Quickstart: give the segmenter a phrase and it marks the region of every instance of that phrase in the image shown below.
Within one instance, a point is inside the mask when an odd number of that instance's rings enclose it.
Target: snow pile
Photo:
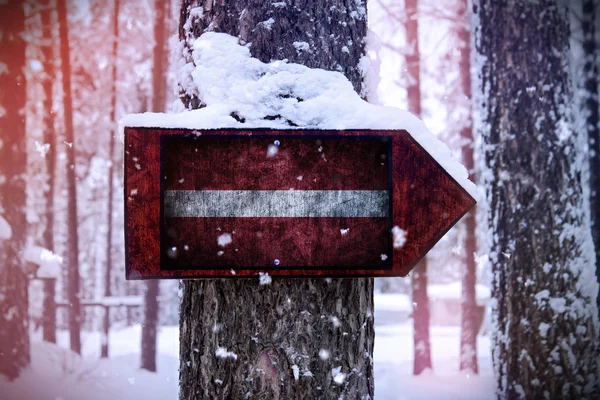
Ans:
[[[10,225],[2,215],[0,215],[0,239],[4,239],[9,240],[12,236],[12,229]]]
[[[157,360],[158,374],[139,369],[139,329],[127,329],[112,337],[110,345],[111,351],[111,359],[98,359],[97,355],[84,357],[53,344],[44,342],[32,342],[32,364],[24,370],[17,380],[9,382],[4,376],[0,375],[0,399],[5,400],[81,400],[134,399],[155,400],[176,399],[178,391],[178,372],[179,362],[176,354],[166,354],[163,348],[159,348]],[[177,330],[169,330],[168,340],[177,342]],[[84,351],[90,350],[89,343],[84,341]],[[115,342],[116,336],[121,336],[119,343]],[[168,338],[164,334],[162,339]]]
[[[31,244],[28,244],[24,252],[24,257],[26,261],[39,266],[36,275],[39,278],[57,278],[60,273],[60,269],[63,261],[62,257],[45,248]]]
[[[141,328],[140,324],[120,330],[111,330],[109,337],[110,359],[99,359],[102,337],[99,331],[82,333],[82,357],[66,349],[69,345],[68,331],[60,330],[56,333],[59,346],[41,342],[41,331],[32,332],[32,363],[17,380],[9,382],[5,377],[0,376],[0,399],[5,400],[33,399],[38,400],[95,400],[118,399],[170,400],[178,398],[179,342],[179,331],[177,327],[161,326],[157,333],[157,374],[139,369]],[[431,327],[432,360],[435,368],[429,375],[412,376],[413,335],[412,322],[385,324],[376,321],[376,341],[374,349],[376,400],[426,400],[430,399],[449,400],[480,400],[495,399],[489,337],[479,336],[477,349],[480,365],[480,375],[458,372],[460,341],[460,327]],[[332,385],[351,377],[352,371],[345,371],[337,366],[331,370]],[[234,353],[227,348],[219,347],[215,351],[215,357],[224,356],[221,362],[236,363]],[[375,311],[384,306],[383,295],[375,293]],[[296,371],[292,365],[294,377],[312,377],[311,371]],[[320,349],[319,358],[326,361],[332,356],[327,349]],[[215,378],[215,383],[224,384],[221,380]]]
[[[421,120],[408,112],[395,108],[378,106],[365,102],[355,93],[351,84],[342,73],[309,68],[302,65],[278,61],[264,63],[251,57],[249,47],[239,45],[237,38],[223,33],[207,32],[195,41],[191,55],[194,63],[181,63],[178,72],[179,83],[185,92],[202,100],[206,107],[198,110],[185,110],[181,102],[175,109],[182,112],[173,114],[149,113],[128,115],[120,121],[122,131],[125,126],[169,128],[206,129],[230,128],[325,129],[406,129],[420,145],[431,154],[446,171],[474,197],[476,193],[475,185],[469,181],[466,169],[453,157],[449,148],[430,133]]]

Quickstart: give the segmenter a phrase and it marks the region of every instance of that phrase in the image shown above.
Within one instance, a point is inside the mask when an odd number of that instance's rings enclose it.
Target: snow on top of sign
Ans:
[[[475,198],[476,187],[468,178],[467,170],[453,157],[449,148],[432,134],[420,119],[408,112],[395,108],[373,105],[361,99],[345,76],[338,72],[309,68],[303,65],[279,61],[265,63],[251,57],[248,46],[239,45],[237,38],[223,33],[207,32],[194,41],[192,55],[193,63],[185,63],[182,57],[178,71],[178,80],[185,93],[199,97],[207,107],[196,110],[186,110],[180,101],[175,102],[175,113],[148,113],[128,115],[120,121],[122,131],[125,126],[140,127],[202,129],[237,128],[257,128],[294,129],[290,123],[304,129],[404,129],[463,187]]]

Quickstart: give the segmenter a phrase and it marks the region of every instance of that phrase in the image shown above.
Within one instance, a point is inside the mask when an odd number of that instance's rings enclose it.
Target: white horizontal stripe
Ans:
[[[389,211],[389,192],[384,190],[248,190],[166,190],[164,194],[164,216],[169,217],[372,217],[388,217]]]

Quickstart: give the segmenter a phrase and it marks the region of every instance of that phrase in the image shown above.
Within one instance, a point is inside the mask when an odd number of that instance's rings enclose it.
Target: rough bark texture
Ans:
[[[180,399],[221,398],[284,399],[300,398],[323,399],[352,398],[372,398],[374,392],[372,362],[374,333],[373,326],[373,279],[274,279],[271,285],[260,286],[256,280],[218,280],[184,281],[180,325]],[[361,76],[357,66],[364,51],[366,24],[365,3],[352,1],[301,0],[284,4],[251,0],[231,2],[208,2],[183,0],[181,12],[180,37],[189,41],[208,29],[230,33],[249,43],[252,54],[263,61],[287,58],[292,62],[344,72],[358,91],[361,87]],[[191,109],[201,106],[201,98],[183,98],[184,103]],[[293,42],[307,42],[310,49],[303,51]],[[270,28],[260,22],[274,18]],[[191,8],[203,6],[203,13],[199,13]],[[349,53],[342,52],[343,45],[347,45]]]
[[[71,80],[71,67],[69,41],[69,34],[67,18],[66,0],[57,0],[57,4],[62,72],[63,105],[65,130],[65,141],[68,147],[66,152],[67,170],[66,176],[67,180],[67,229],[68,301],[70,306],[69,315],[70,349],[77,353],[81,353],[81,340],[80,336],[81,322],[80,279],[78,257],[79,253],[77,221],[77,200],[75,167],[76,169],[76,145],[74,137]]]
[[[592,235],[596,252],[596,276],[600,284],[600,104],[598,84],[598,65],[595,20],[598,4],[593,0],[584,0],[582,14],[583,47],[585,59],[584,68],[584,95],[587,133],[588,131],[590,175],[590,200],[592,224]],[[600,309],[600,296],[598,296],[597,303]]]
[[[28,280],[23,268],[23,248],[25,244],[26,226],[25,206],[26,198],[25,186],[26,163],[26,138],[24,109],[26,102],[26,84],[24,70],[26,63],[24,34],[25,20],[23,5],[20,0],[11,0],[0,3],[0,173],[0,215],[11,227],[12,235],[5,234],[0,240],[0,374],[14,380],[30,362],[30,352],[28,326]]]
[[[155,16],[154,23],[154,28],[153,75],[152,89],[153,87],[152,108],[152,112],[160,112],[164,111],[166,99],[166,86],[167,52],[166,17],[170,14],[170,10],[169,6],[170,0],[155,0],[154,7]],[[146,289],[144,295],[144,322],[142,326],[141,351],[141,368],[154,372],[156,369],[156,342],[157,338],[159,282],[158,280],[150,280],[146,282]]]
[[[466,370],[476,373],[478,372],[477,350],[477,337],[478,331],[476,293],[475,289],[476,281],[476,265],[475,254],[477,250],[476,229],[476,210],[472,210],[465,216],[466,234],[464,243],[465,261],[462,282],[461,319],[460,366],[460,370]],[[460,96],[465,96],[469,101],[469,105],[466,110],[466,116],[463,127],[460,132],[462,147],[462,160],[469,173],[469,180],[476,182],[474,159],[474,154],[471,109],[471,39],[467,0],[461,0],[458,15],[460,20],[457,33],[460,48],[459,69],[461,87]]]
[[[415,268],[411,275],[411,281],[413,304],[413,322],[414,326],[413,333],[414,348],[413,367],[413,374],[418,375],[425,370],[432,368],[430,345],[430,334],[429,330],[430,320],[429,301],[427,293],[427,261],[425,257]],[[420,117],[422,113],[420,75],[420,64],[418,8],[418,0],[405,0],[406,24],[406,39],[408,46],[411,50],[405,57],[408,79],[407,94],[409,111]]]
[[[581,191],[585,172],[585,136],[573,129],[571,80],[568,65],[569,29],[566,12],[550,0],[539,1],[517,0],[501,3],[490,0],[474,1],[480,86],[478,97],[485,164],[482,173],[486,183],[489,211],[491,260],[493,273],[493,296],[495,304],[493,318],[493,355],[498,398],[570,398],[599,399],[597,344],[598,320],[596,301],[598,286],[596,281],[587,200]]]
[[[55,138],[53,103],[53,87],[55,79],[55,40],[54,29],[56,21],[54,17],[55,9],[53,1],[49,1],[47,6],[41,10],[42,35],[43,41],[40,45],[43,56],[44,75],[42,84],[44,96],[43,100],[44,120],[43,143],[49,145],[45,157],[45,162],[47,178],[47,186],[44,191],[45,209],[45,227],[42,238],[44,247],[54,252],[54,216],[55,172],[57,156]],[[49,342],[56,343],[56,312],[55,295],[56,279],[43,279],[43,285],[44,295],[42,323],[43,327],[43,339]]]

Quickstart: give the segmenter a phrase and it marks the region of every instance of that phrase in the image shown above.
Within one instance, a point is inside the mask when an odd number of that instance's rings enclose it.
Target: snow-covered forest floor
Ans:
[[[32,364],[17,381],[8,383],[4,377],[0,377],[0,399],[5,400],[108,400],[128,399],[161,400],[178,399],[178,356],[179,336],[178,327],[170,326],[160,328],[158,339],[157,373],[151,373],[139,369],[139,358],[141,331],[139,324],[125,329],[110,331],[110,359],[100,359],[99,355],[101,338],[98,332],[86,332],[82,334],[83,356],[79,357],[68,350],[68,333],[60,330],[58,337],[59,345],[44,343],[35,334],[32,340]],[[463,399],[483,400],[494,398],[494,389],[489,340],[488,336],[479,336],[478,347],[480,375],[458,373],[460,328],[455,326],[441,327],[433,326],[431,330],[431,341],[434,370],[416,377],[412,375],[413,342],[412,331],[412,321],[395,322],[394,313],[398,309],[392,300],[395,295],[377,294],[375,298],[376,315],[375,364],[375,400]]]

